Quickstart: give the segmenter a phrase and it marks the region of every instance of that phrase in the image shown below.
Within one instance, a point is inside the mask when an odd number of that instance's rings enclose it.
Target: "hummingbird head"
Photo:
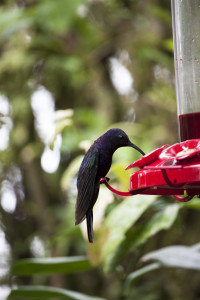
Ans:
[[[119,148],[119,147],[123,147],[128,146],[133,148],[140,152],[143,156],[144,155],[146,154],[138,147],[129,140],[129,138],[126,133],[122,130],[117,128],[113,128],[106,132],[105,135],[109,142],[115,149],[115,150]]]

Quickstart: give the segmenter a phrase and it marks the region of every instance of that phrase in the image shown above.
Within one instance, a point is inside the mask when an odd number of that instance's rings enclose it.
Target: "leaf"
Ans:
[[[127,293],[130,287],[131,283],[135,282],[134,281],[142,276],[147,273],[157,269],[161,267],[161,264],[159,263],[154,263],[150,264],[133,272],[128,275],[125,281],[124,288],[125,293]]]
[[[9,10],[5,9],[6,8],[2,9],[1,7],[0,12],[0,29],[5,28],[9,26],[12,26],[12,23],[17,22],[22,16],[22,10],[17,8]]]
[[[105,300],[104,298],[100,298],[86,295],[76,292],[59,288],[52,287],[38,286],[21,286],[17,288],[12,290],[8,298],[11,299],[21,298],[22,299],[30,299],[28,298],[35,299],[54,299],[52,298],[60,299],[64,299],[85,300]]]
[[[56,127],[54,135],[50,143],[50,147],[52,151],[54,147],[54,142],[56,141],[57,137],[66,127],[74,125],[73,124],[73,122],[71,118],[73,115],[73,110],[71,109],[68,109],[64,110],[57,110],[55,113],[55,121]]]
[[[55,113],[55,120],[56,122],[60,122],[61,121],[72,117],[74,113],[74,110],[72,109],[66,109],[64,110],[57,110]]]
[[[163,210],[154,215],[151,219],[143,224],[136,230],[135,235],[133,232],[132,239],[132,246],[136,246],[140,244],[145,242],[148,238],[154,235],[161,230],[166,229],[166,230],[170,228],[176,219],[179,209],[181,208],[179,204],[171,204],[173,205],[169,205]]]
[[[76,73],[81,71],[83,67],[81,58],[74,56],[68,56],[63,62],[63,68],[67,71],[71,73]]]
[[[126,199],[115,208],[109,215],[106,220],[105,225],[105,229],[108,233],[108,236],[102,250],[102,260],[104,264],[104,268],[107,272],[112,270],[115,265],[115,254],[119,246],[123,241],[125,239],[125,235],[127,231],[137,220],[150,205],[154,202],[157,197],[153,195],[136,195],[138,196],[131,197]]]
[[[117,178],[120,183],[120,185],[123,189],[128,190],[129,184],[129,177],[132,171],[132,170],[125,171],[126,166],[127,168],[128,162],[125,163],[121,162],[116,162],[112,164],[111,171]]]
[[[200,270],[200,258],[199,247],[192,247],[182,246],[176,245],[178,246],[172,246],[163,248],[149,253],[142,257],[142,262],[146,262],[150,260],[154,260],[160,262],[163,266],[168,267],[180,268],[189,269]]]
[[[65,1],[65,0],[54,1],[44,0],[39,3],[37,7],[36,15],[38,19],[38,22],[42,22],[41,25],[45,27],[49,30],[56,33],[61,34],[67,31],[73,22],[76,17],[77,19],[77,7],[81,4],[82,0]],[[42,21],[45,20],[45,23]]]
[[[187,208],[198,209],[199,211],[200,207],[200,199],[197,197],[196,197],[191,200],[187,202],[183,203],[182,202],[182,207],[185,208],[185,207]]]
[[[16,7],[12,9],[0,9],[0,25],[1,39],[10,37],[10,35],[15,34],[19,31],[21,31],[25,28],[29,26],[32,22],[31,18],[30,18],[24,14],[22,9]]]
[[[44,258],[30,259],[26,259],[20,260],[14,263],[11,268],[11,273],[14,275],[22,275],[43,274],[60,273],[65,274],[69,274],[89,270],[93,268],[86,257],[84,256],[77,256],[75,257],[60,257]]]
[[[176,268],[177,267],[181,268],[190,269],[200,270],[200,242],[191,247],[181,246],[174,246],[168,247],[155,251],[149,253],[142,257],[141,261],[145,262],[153,259],[157,261],[156,263],[152,263],[129,274],[126,279],[124,286],[124,293],[128,295],[129,291],[130,285],[138,278],[149,272],[157,269],[161,267],[172,267]]]
[[[114,255],[113,260],[116,264],[120,262],[127,254],[130,250],[145,242],[149,238],[154,235],[161,230],[170,228],[176,219],[178,212],[181,207],[179,204],[171,204],[173,205],[168,205],[165,209],[155,214],[152,218],[138,226],[131,231],[127,232],[126,236],[123,242],[119,246]]]

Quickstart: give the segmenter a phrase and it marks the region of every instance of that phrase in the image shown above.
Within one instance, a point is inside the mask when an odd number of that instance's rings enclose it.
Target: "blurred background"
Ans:
[[[183,256],[183,260],[170,268],[164,261],[168,254],[164,255],[163,261],[148,265],[143,258],[149,252],[168,246],[185,245],[190,252],[190,246],[199,243],[199,200],[195,199],[187,204],[179,204],[172,197],[138,196],[124,198],[113,195],[103,185],[94,212],[95,226],[94,245],[88,244],[84,225],[74,227],[74,210],[76,198],[76,177],[83,156],[93,141],[110,128],[119,127],[127,133],[132,141],[147,153],[160,146],[178,142],[178,135],[174,75],[173,49],[170,0],[72,0],[42,0],[2,0],[0,6],[0,185],[0,300],[6,299],[10,293],[11,299],[29,299],[28,286],[33,299],[38,286],[43,287],[43,294],[37,294],[36,299],[59,299],[64,291],[75,291],[70,295],[65,294],[66,299],[126,299],[156,300],[161,299],[200,299],[199,271],[194,266],[187,269],[182,268],[182,263],[193,256]],[[121,190],[127,190],[130,171],[123,171],[126,166],[141,156],[131,148],[121,148],[114,154],[112,167],[108,175],[112,185]],[[59,266],[52,265],[50,271],[44,271],[44,263],[53,262],[56,257],[61,259]],[[50,288],[59,288],[52,297]],[[31,262],[38,262],[37,272]],[[66,259],[72,260],[70,268]],[[21,287],[21,294],[14,293]],[[195,265],[199,270],[200,260]],[[135,272],[142,269],[141,274]]]

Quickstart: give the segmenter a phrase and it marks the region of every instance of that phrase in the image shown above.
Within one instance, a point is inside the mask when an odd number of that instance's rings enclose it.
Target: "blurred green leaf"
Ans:
[[[200,199],[197,197],[194,198],[190,201],[183,203],[182,204],[183,209],[184,207],[187,208],[195,209],[199,210],[200,208]]]
[[[131,273],[127,276],[125,281],[124,288],[124,292],[127,294],[131,284],[137,279],[149,272],[150,272],[157,269],[161,267],[161,264],[159,263],[152,263]]]
[[[137,196],[127,198],[123,200],[123,202],[118,205],[108,216],[105,222],[105,229],[108,234],[106,242],[104,244],[102,251],[102,258],[104,265],[105,271],[111,271],[115,265],[115,255],[119,246],[123,241],[125,239],[125,235],[127,231],[138,219],[149,206],[156,200],[156,196],[137,195]]]
[[[87,130],[90,129],[89,134],[91,134],[91,130],[92,128],[95,135],[98,134],[98,130],[101,130],[101,135],[105,129],[107,125],[107,121],[105,117],[101,114],[97,112],[90,108],[79,108],[78,110],[77,108],[74,114],[74,120],[78,126],[80,131],[81,132],[85,131],[87,134]],[[96,131],[93,130],[96,129]]]
[[[0,9],[0,25],[1,39],[4,39],[9,37],[10,35],[15,33],[25,28],[30,25],[31,25],[32,20],[28,16],[24,14],[22,9],[17,8],[17,6],[16,5],[14,9]]]
[[[147,46],[145,47],[141,47],[139,55],[141,60],[142,59],[148,61],[153,61],[160,64],[167,66],[171,63],[171,61],[168,56],[163,52],[161,51],[157,48]]]
[[[80,138],[79,134],[78,134],[76,129],[72,126],[73,127],[66,126],[68,127],[64,127],[62,133],[62,142],[61,151],[65,153],[72,151],[74,151],[79,148],[78,147],[80,142]]]
[[[150,8],[152,13],[156,15],[154,16],[156,16],[163,21],[169,24],[171,23],[171,15],[168,13],[170,12],[165,9],[160,7],[161,6],[152,5]]]
[[[53,1],[45,0],[38,3],[37,9],[35,12],[36,16],[43,27],[55,33],[57,33],[61,34],[67,31],[77,15],[78,18],[77,12],[77,8],[82,2],[82,0],[64,1],[66,0]],[[45,22],[42,21],[45,20]]]
[[[178,213],[181,206],[178,204],[174,204],[170,205],[166,206],[167,207],[156,214],[151,218],[141,225],[136,228],[135,231],[132,232],[129,237],[131,245],[131,247],[136,246],[140,244],[145,242],[148,238],[154,235],[161,230],[165,229],[166,230],[170,228],[176,219]]]
[[[154,251],[153,251],[143,256],[141,260],[145,262],[152,260],[158,261],[160,263],[164,266],[166,267],[183,268],[187,269],[200,270],[200,260],[199,243],[197,247],[197,245],[189,247],[185,246],[178,246],[180,245],[167,247]]]
[[[68,57],[64,59],[63,64],[63,68],[67,70],[68,72],[73,73],[80,72],[83,66],[82,63],[82,59],[80,57],[74,56],[68,56]]]
[[[161,230],[165,229],[166,230],[170,228],[176,219],[179,210],[182,206],[178,204],[171,204],[173,205],[168,205],[164,210],[162,209],[161,211],[157,213],[147,220],[143,222],[139,225],[135,227],[130,231],[127,232],[122,242],[118,247],[113,255],[113,264],[115,265],[119,264],[122,260],[128,253],[130,250],[136,247],[142,243],[146,242],[147,239],[151,237],[157,233]]]
[[[165,49],[173,53],[174,48],[173,45],[173,39],[172,38],[170,39],[166,39],[163,41],[163,45]]]
[[[16,262],[12,265],[11,272],[14,275],[21,275],[42,274],[50,274],[54,273],[69,274],[84,271],[89,270],[93,268],[86,257],[84,256],[79,256],[75,257],[60,257],[27,259],[20,260]]]
[[[73,122],[71,118],[73,115],[73,110],[71,109],[67,109],[65,110],[59,110],[55,112],[55,116],[56,128],[55,133],[52,139],[50,145],[50,147],[53,151],[54,143],[57,137],[64,129],[65,128],[69,126],[69,127],[73,125]]]
[[[26,286],[22,286],[12,290],[8,298],[9,299],[14,299],[18,298],[23,299],[54,299],[52,298],[60,299],[65,299],[84,300],[105,300],[104,298],[100,298],[86,295],[73,291],[59,288],[43,286],[30,286],[28,287]]]
[[[11,25],[11,23],[15,22],[15,21],[20,19],[22,15],[22,10],[18,8],[12,9],[11,10],[3,9],[1,7],[0,12],[0,27],[1,29],[6,27],[10,25]]]
[[[127,168],[128,163],[116,162],[117,163],[113,163],[111,168],[112,172],[117,178],[119,180],[120,184],[123,188],[128,190],[129,184],[129,176],[131,171],[127,172],[128,171],[125,171],[126,166]]]

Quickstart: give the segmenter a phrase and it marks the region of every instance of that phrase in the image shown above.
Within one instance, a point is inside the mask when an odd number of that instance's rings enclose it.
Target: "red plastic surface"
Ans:
[[[145,166],[146,165],[150,165],[148,164],[152,163],[157,160],[160,154],[163,150],[164,149],[170,145],[165,145],[160,148],[158,148],[147,154],[143,156],[143,157],[136,161],[132,163],[124,169],[127,170],[131,168],[137,167],[141,168]]]

